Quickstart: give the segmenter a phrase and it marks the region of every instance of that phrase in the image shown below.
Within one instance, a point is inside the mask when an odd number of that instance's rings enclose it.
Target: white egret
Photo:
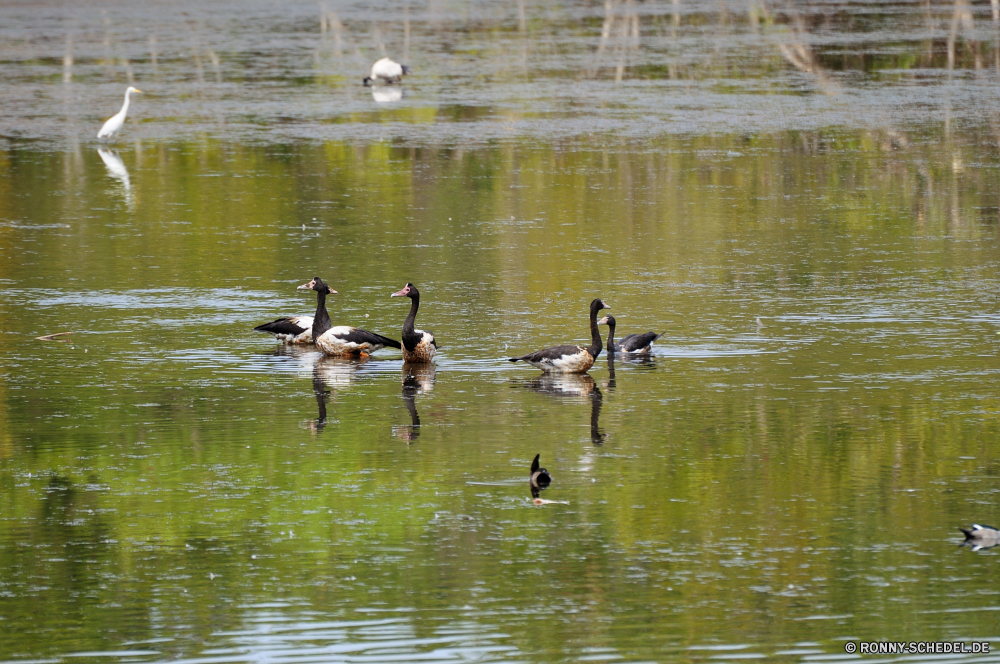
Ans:
[[[119,112],[106,121],[97,135],[97,139],[112,139],[120,130],[124,124],[129,106],[131,93],[141,94],[141,91],[134,87],[129,86],[126,91],[122,108]]]
[[[387,83],[396,83],[400,81],[403,75],[411,73],[411,68],[396,62],[387,57],[384,57],[373,64],[371,70],[370,76],[364,78],[363,83],[367,86],[379,81],[383,81]]]

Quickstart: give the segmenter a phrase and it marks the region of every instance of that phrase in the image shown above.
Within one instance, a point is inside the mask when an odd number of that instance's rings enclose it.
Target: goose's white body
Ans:
[[[298,316],[296,317],[290,317],[288,321],[295,325],[305,330],[297,334],[293,333],[276,333],[274,336],[279,340],[286,344],[292,345],[299,344],[313,344],[312,333],[313,316]]]
[[[392,60],[388,57],[384,57],[373,64],[371,69],[370,76],[373,80],[378,79],[382,79],[390,81],[394,80],[399,81],[404,73],[404,69],[402,65]]]
[[[314,343],[325,354],[335,356],[362,356],[370,354],[394,342],[398,348],[398,343],[375,334],[352,326],[335,326],[327,330],[315,339]]]
[[[546,373],[583,373],[587,371],[593,366],[595,359],[584,347],[576,346],[564,346],[549,350],[558,351],[550,354],[537,353],[540,357],[523,360]]]
[[[411,73],[410,68],[394,61],[387,57],[384,57],[373,64],[369,76],[363,79],[364,86],[368,86],[382,82],[391,84],[400,82],[402,76]],[[375,101],[381,101],[377,96]]]
[[[106,121],[97,135],[97,139],[112,139],[121,129],[125,121],[130,102],[130,94],[134,92],[142,94],[140,90],[130,86],[126,89],[123,106],[119,112]]]

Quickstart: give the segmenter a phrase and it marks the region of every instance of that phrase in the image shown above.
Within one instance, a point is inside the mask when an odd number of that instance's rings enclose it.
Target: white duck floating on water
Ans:
[[[384,57],[374,63],[369,76],[364,78],[363,82],[365,86],[369,86],[375,83],[381,82],[390,83],[399,83],[403,75],[407,75],[411,73],[411,68],[396,62],[387,57]]]
[[[140,89],[130,86],[126,90],[122,108],[119,112],[106,121],[97,135],[97,139],[113,139],[122,128],[126,118],[130,102],[130,93],[142,94]]]

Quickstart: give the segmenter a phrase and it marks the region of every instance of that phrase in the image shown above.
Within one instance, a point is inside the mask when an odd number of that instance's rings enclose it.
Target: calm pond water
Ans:
[[[958,525],[1000,522],[1000,368],[996,360],[1000,328],[1000,19],[989,4],[590,2],[331,2],[5,3],[0,10],[0,472],[0,662],[700,662],[743,659],[807,662],[845,660],[848,641],[991,640],[1000,648],[997,551],[962,548]],[[332,284],[331,318],[398,338],[409,303],[388,296],[412,280],[424,295],[417,325],[434,332],[441,347],[434,366],[410,371],[392,349],[355,363],[279,346],[251,328],[280,316],[313,312],[313,294],[295,290],[315,274]],[[601,358],[587,376],[547,377],[503,358],[556,343],[587,341],[587,303],[605,298],[623,333],[664,332],[647,361]],[[383,52],[407,61],[415,73],[395,92],[362,88],[360,79]],[[117,145],[100,147],[93,137],[130,82],[142,89]],[[528,468],[536,453],[554,478],[541,507],[530,503]],[[67,342],[34,339],[70,331]]]

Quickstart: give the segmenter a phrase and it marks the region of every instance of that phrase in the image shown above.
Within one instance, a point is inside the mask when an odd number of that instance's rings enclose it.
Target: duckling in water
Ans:
[[[990,526],[985,526],[977,524],[973,524],[970,529],[962,528],[959,529],[965,534],[965,539],[962,544],[964,546],[970,546],[973,551],[995,547],[1000,543],[1000,531]]]

